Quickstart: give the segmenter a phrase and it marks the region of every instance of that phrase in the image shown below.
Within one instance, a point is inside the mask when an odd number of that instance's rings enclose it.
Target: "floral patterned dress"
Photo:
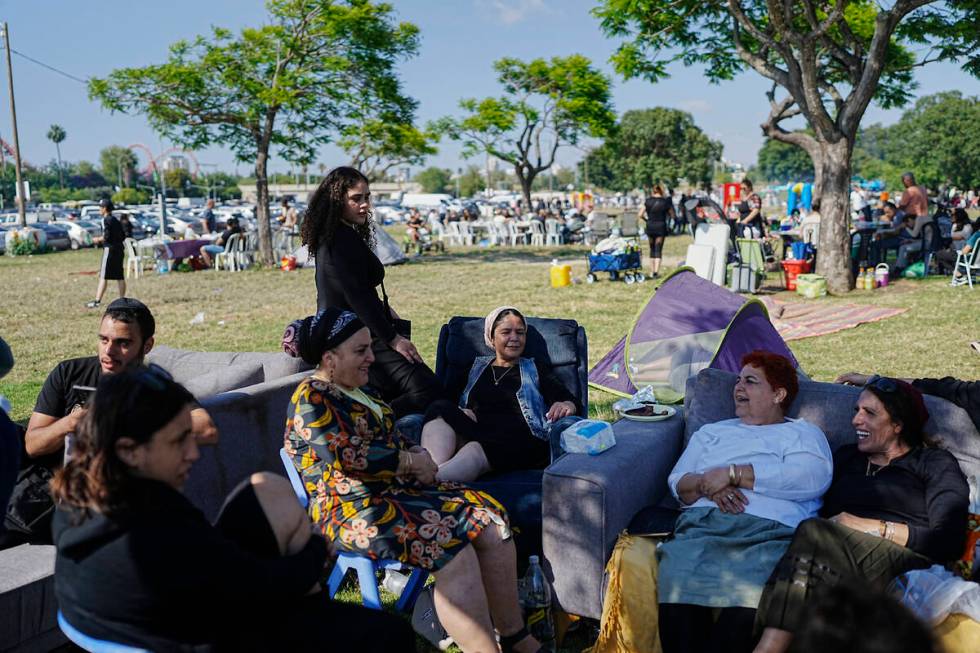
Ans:
[[[489,525],[506,521],[505,509],[489,495],[455,483],[443,483],[427,486],[395,477],[400,451],[409,449],[409,445],[394,427],[393,412],[372,389],[362,389],[382,407],[382,420],[367,406],[353,399],[331,384],[314,378],[307,378],[294,390],[287,413],[285,447],[302,478],[310,498],[309,510],[312,519],[340,550],[363,554],[375,559],[393,559],[432,571],[438,571]]]

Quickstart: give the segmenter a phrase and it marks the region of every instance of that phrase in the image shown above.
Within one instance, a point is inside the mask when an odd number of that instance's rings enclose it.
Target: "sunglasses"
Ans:
[[[876,374],[870,378],[864,386],[866,388],[871,387],[886,393],[893,393],[898,392],[898,384],[891,378],[881,376]]]

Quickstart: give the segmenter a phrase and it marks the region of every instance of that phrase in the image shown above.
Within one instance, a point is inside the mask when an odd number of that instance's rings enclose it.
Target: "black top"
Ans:
[[[237,226],[230,228],[221,233],[220,238],[222,246],[227,246],[229,238],[233,235],[242,233],[242,230],[240,226]]]
[[[651,197],[646,198],[644,205],[646,221],[648,229],[655,225],[666,224],[668,214],[673,205],[670,199],[662,197]]]
[[[49,374],[43,385],[34,408],[34,412],[60,419],[70,413],[75,406],[84,406],[91,396],[91,392],[74,388],[73,386],[97,387],[102,372],[98,357],[92,356],[61,361]],[[50,469],[55,469],[61,466],[64,454],[60,451],[40,457],[37,461]]]
[[[298,554],[280,557],[258,557],[227,539],[181,493],[158,481],[135,481],[129,496],[132,508],[111,517],[98,513],[87,515],[59,509],[55,514],[53,529],[56,547],[55,590],[58,603],[69,623],[77,624],[86,634],[161,651],[174,650],[173,641],[191,644],[214,642],[248,622],[248,614],[274,613],[281,602],[302,597],[320,577],[327,557],[324,539],[314,536]]]
[[[121,247],[126,237],[122,226],[119,219],[110,214],[103,217],[103,227],[104,247]]]
[[[831,486],[824,497],[823,516],[830,517],[845,511],[860,517],[905,523],[909,528],[908,548],[939,563],[955,559],[962,553],[964,541],[969,499],[969,488],[956,460],[949,452],[939,449],[918,447],[884,467],[868,466],[869,458],[852,444],[838,448],[834,455],[834,476]]]
[[[518,418],[524,431],[529,433],[529,428],[521,412],[517,397],[517,393],[521,386],[520,370],[516,365],[511,368],[500,367],[490,364],[482,373],[470,393],[466,407],[471,408],[477,415],[481,425],[485,423],[485,419],[505,419],[504,415]],[[540,383],[539,390],[544,400],[546,410],[554,403],[560,401],[570,401],[575,405],[577,414],[582,408],[577,398],[566,388],[564,384],[551,368],[534,360]],[[449,389],[449,396],[460,397],[466,385]],[[500,383],[495,386],[492,379],[494,372]],[[466,378],[461,376],[460,380],[465,384]]]
[[[396,334],[389,315],[375,288],[382,283],[385,275],[384,265],[356,231],[347,225],[341,224],[337,228],[333,239],[329,242],[321,242],[316,253],[316,271],[317,303],[318,311],[331,306],[355,312],[370,330],[373,336],[381,338],[385,342],[390,342]]]
[[[949,376],[941,379],[915,379],[912,384],[922,392],[948,400],[966,411],[979,432],[980,430],[980,381],[962,381]]]

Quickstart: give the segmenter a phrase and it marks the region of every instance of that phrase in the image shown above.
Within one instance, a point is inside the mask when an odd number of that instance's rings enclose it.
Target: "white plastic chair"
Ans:
[[[561,239],[560,226],[558,220],[552,218],[545,220],[545,227],[546,245],[561,245]]]
[[[429,220],[429,227],[433,240],[437,240],[442,243],[452,243],[452,239],[451,234],[449,234],[443,224],[437,220]]]
[[[511,246],[516,246],[519,244],[525,244],[524,235],[513,221],[506,224]]]
[[[215,255],[214,260],[215,270],[225,269],[227,271],[237,271],[239,267],[238,253],[240,248],[241,234],[232,234],[224,245],[224,251]]]
[[[963,281],[956,283],[955,274],[961,271],[965,275],[966,282],[972,290],[973,286],[974,277],[980,273],[980,242],[977,242],[970,253],[965,254],[961,251],[957,253],[957,258],[954,267],[954,279],[952,283],[955,285],[962,285]]]
[[[536,220],[532,220],[530,223],[531,246],[545,246],[545,230],[540,221]]]
[[[258,246],[258,237],[257,232],[250,232],[243,234],[244,238],[239,239],[239,244],[236,253],[237,261],[239,268],[243,270],[248,268],[254,261]]]
[[[143,263],[144,259],[137,251],[135,241],[131,238],[124,239],[124,250],[126,254],[125,275],[128,279],[132,271],[132,276],[138,279],[142,277],[143,271]]]
[[[463,245],[471,245],[475,244],[475,235],[469,224],[465,222],[458,222],[455,223],[458,227],[460,238]]]

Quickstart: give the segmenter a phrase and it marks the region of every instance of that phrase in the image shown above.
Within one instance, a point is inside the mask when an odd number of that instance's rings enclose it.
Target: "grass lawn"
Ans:
[[[585,278],[586,249],[566,248],[461,248],[388,269],[386,287],[399,314],[413,321],[414,341],[425,359],[433,366],[439,327],[454,315],[483,315],[496,306],[513,303],[529,315],[574,318],[587,329],[590,363],[598,361],[619,339],[654,290],[654,282],[629,285],[604,279],[594,284],[583,283],[560,289],[549,288],[549,263],[554,257],[571,264],[573,278]],[[899,280],[883,290],[854,292],[846,297],[815,300],[901,307],[911,309],[897,317],[834,334],[789,343],[805,371],[817,380],[830,380],[846,370],[901,376],[954,376],[973,379],[980,377],[980,359],[967,345],[980,336],[980,291],[949,287],[945,278],[920,281]],[[275,351],[286,323],[315,310],[315,287],[312,269],[286,273],[276,270],[253,270],[235,274],[214,272],[155,274],[130,282],[128,294],[147,302],[157,319],[157,343],[194,350]],[[14,420],[27,420],[45,376],[62,359],[95,354],[100,313],[83,307],[94,293],[102,250],[84,250],[24,258],[0,257],[0,334],[13,349],[17,365],[0,384],[0,393],[11,399]],[[665,272],[680,263],[691,239],[672,236],[665,246]],[[612,398],[603,392],[590,393],[590,413],[608,418]],[[198,312],[204,312],[203,324],[189,324]],[[589,644],[580,635],[569,650]],[[783,292],[777,298],[797,302],[797,296]],[[111,285],[104,303],[116,297]]]

